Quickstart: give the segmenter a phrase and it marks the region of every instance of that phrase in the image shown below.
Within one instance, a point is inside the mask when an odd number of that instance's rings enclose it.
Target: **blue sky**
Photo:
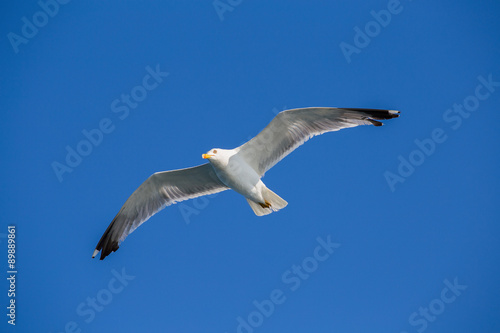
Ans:
[[[338,1],[329,3],[305,1],[164,1],[56,2],[32,1],[2,3],[1,79],[2,222],[0,227],[2,332],[408,332],[498,332],[500,328],[500,237],[498,132],[500,91],[500,4],[496,1]],[[166,208],[130,235],[117,251],[102,261],[90,257],[98,240],[129,195],[152,173],[202,164],[201,154],[213,147],[233,148],[259,132],[280,110],[313,106],[385,108],[401,110],[402,116],[381,127],[365,126],[324,135],[308,142],[267,173],[263,182],[290,203],[284,210],[259,219],[241,196],[232,191]],[[9,224],[16,226],[16,326],[8,325],[7,236]]]

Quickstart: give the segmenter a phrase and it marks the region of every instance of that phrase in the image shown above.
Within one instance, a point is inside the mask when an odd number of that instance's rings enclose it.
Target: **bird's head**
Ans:
[[[209,162],[214,163],[218,165],[226,165],[228,162],[230,157],[234,154],[233,150],[229,150],[217,148],[213,148],[206,153],[201,155],[203,158],[209,160]]]
[[[203,159],[216,160],[220,157],[222,153],[222,149],[218,148],[212,148],[214,149],[210,149],[207,153],[201,155]]]

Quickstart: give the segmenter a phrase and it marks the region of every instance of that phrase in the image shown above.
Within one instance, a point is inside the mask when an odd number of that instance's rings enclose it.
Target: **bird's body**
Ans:
[[[259,175],[238,153],[237,149],[228,150],[217,148],[210,151],[212,152],[216,151],[208,158],[217,176],[225,185],[243,196],[247,199],[264,206],[268,205],[269,201],[266,203],[266,188]],[[261,216],[265,214],[257,214]]]
[[[378,120],[396,118],[400,112],[391,110],[332,108],[305,108],[284,111],[278,114],[269,125],[255,137],[241,146],[230,150],[215,148],[202,155],[209,163],[190,168],[156,173],[149,177],[129,198],[115,217],[99,241],[93,254],[93,258],[101,251],[101,260],[112,252],[117,250],[121,242],[137,227],[166,206],[185,200],[230,189],[232,189],[245,197],[255,214],[259,216],[266,215],[283,208],[287,205],[286,201],[267,188],[261,179],[266,171],[295,149],[313,136],[345,128],[371,124],[377,126],[383,125]]]
[[[248,163],[240,152],[239,147],[231,150],[217,148],[209,151],[209,154],[203,154],[203,158],[207,158],[214,169],[215,173],[223,184],[242,195],[247,199],[249,205],[257,216],[266,215],[285,207],[288,203],[266,187],[260,178],[261,177],[253,167]]]
[[[208,158],[215,171],[216,174],[223,183],[230,188],[246,197],[257,201],[262,198],[257,197],[255,189],[260,180],[259,175],[239,156],[235,150],[225,150],[218,148],[219,149],[214,149],[217,153]]]

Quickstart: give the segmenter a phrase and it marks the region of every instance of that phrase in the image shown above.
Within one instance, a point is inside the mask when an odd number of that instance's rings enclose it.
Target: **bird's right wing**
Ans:
[[[159,172],[152,175],[137,188],[127,200],[106,230],[97,245],[92,257],[94,257],[101,251],[101,260],[111,253],[119,248],[119,244],[132,232],[139,226],[160,210],[169,205],[185,200],[201,196],[219,192],[229,189],[218,178],[212,166],[208,163],[195,167],[171,171]]]
[[[379,120],[395,118],[399,116],[399,111],[389,110],[344,108],[310,107],[312,108],[293,109],[280,112],[258,135],[238,148],[238,154],[261,176],[278,162],[299,146],[314,136],[329,132],[360,125],[370,125],[381,126],[382,124]]]

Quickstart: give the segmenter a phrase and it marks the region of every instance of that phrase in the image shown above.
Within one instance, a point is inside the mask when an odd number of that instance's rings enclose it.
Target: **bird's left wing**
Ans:
[[[238,154],[261,176],[278,162],[299,146],[314,136],[346,128],[355,127],[359,125],[369,125],[382,126],[381,120],[399,117],[399,111],[391,110],[348,108],[334,108],[314,107],[310,108],[294,109],[280,112],[257,136],[241,146],[237,148]]]
[[[131,233],[139,226],[160,210],[169,205],[185,200],[201,196],[219,192],[229,189],[218,178],[214,171],[213,167],[209,163],[190,168],[155,173],[140,185],[127,200],[106,230],[97,245],[92,257],[94,257],[102,250],[100,260],[104,259],[108,255],[119,248],[119,244]]]

